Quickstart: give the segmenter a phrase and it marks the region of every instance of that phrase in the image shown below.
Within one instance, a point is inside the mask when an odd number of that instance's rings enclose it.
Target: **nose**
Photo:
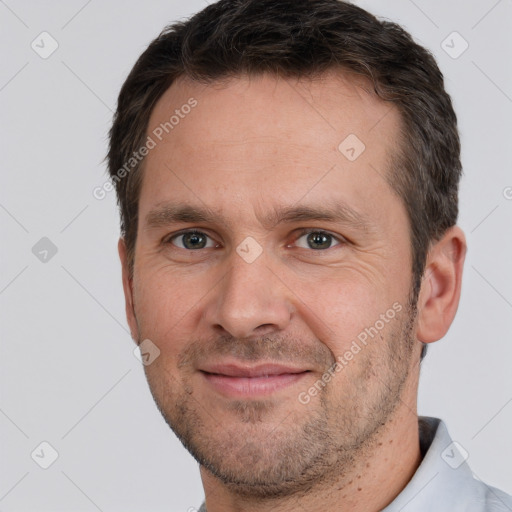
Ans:
[[[286,329],[291,319],[293,308],[291,297],[292,293],[269,266],[264,254],[250,264],[245,261],[234,251],[228,264],[229,268],[223,279],[219,282],[210,298],[205,315],[206,320],[210,327],[225,334],[226,332],[239,339],[261,336]]]

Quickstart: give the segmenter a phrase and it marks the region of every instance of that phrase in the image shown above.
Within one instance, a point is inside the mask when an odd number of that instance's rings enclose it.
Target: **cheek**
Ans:
[[[297,286],[297,295],[300,299],[297,303],[298,314],[315,332],[316,337],[324,342],[335,355],[344,352],[355,338],[368,327],[372,325],[379,319],[379,315],[392,307],[393,301],[387,297],[382,288],[373,286],[366,280],[360,279],[338,279],[325,277],[320,281],[322,286],[303,285]]]
[[[175,341],[183,329],[187,329],[196,322],[199,314],[201,299],[205,293],[205,289],[198,289],[196,282],[185,282],[181,279],[176,279],[166,272],[146,272],[142,271],[135,276],[134,285],[134,293],[135,311],[142,336],[157,341],[165,349],[169,346],[176,347]]]

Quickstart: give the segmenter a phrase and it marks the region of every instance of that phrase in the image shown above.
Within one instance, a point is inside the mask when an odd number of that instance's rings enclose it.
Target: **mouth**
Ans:
[[[311,370],[275,364],[262,364],[255,366],[232,364],[216,364],[203,367],[200,371],[206,381],[214,390],[227,397],[245,398],[267,396],[284,389],[302,380]]]

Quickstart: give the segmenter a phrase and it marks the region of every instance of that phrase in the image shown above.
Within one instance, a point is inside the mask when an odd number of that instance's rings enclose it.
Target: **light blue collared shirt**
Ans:
[[[452,440],[443,421],[438,418],[419,416],[419,433],[421,452],[424,458],[413,477],[399,495],[382,512],[512,512],[512,496],[509,495],[474,478],[472,473],[466,461],[467,454],[462,446]],[[204,502],[198,512],[207,512]]]

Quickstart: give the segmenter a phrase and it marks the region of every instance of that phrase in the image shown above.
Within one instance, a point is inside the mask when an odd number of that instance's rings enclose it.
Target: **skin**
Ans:
[[[315,510],[379,511],[391,502],[408,483],[421,461],[416,406],[421,344],[439,340],[447,331],[457,311],[466,243],[461,229],[453,226],[430,250],[416,310],[409,303],[412,280],[412,262],[408,218],[404,206],[385,178],[388,163],[399,143],[400,116],[397,111],[368,92],[364,81],[333,71],[311,81],[270,77],[240,77],[206,86],[183,79],[173,84],[156,104],[150,120],[148,134],[192,97],[199,103],[145,158],[134,269],[131,277],[123,239],[119,242],[127,316],[134,341],[149,339],[160,349],[160,356],[144,368],[153,397],[168,424],[199,461],[208,512]],[[244,364],[274,361],[310,370],[299,381],[264,397],[237,399],[221,394],[209,384],[200,370],[205,364],[229,359]],[[319,207],[342,203],[365,217],[364,225],[353,220],[288,220],[272,226],[264,220],[275,208],[293,206]],[[350,348],[359,335],[396,305],[401,308],[334,376],[305,404],[299,400]],[[149,223],[153,212],[172,203],[208,208],[221,218],[213,221]],[[350,133],[365,143],[364,153],[351,162],[337,148]],[[248,236],[255,240],[263,252],[249,264],[236,249]],[[298,232],[304,227],[333,235],[319,243]],[[185,239],[175,234],[192,227],[207,238]]]

